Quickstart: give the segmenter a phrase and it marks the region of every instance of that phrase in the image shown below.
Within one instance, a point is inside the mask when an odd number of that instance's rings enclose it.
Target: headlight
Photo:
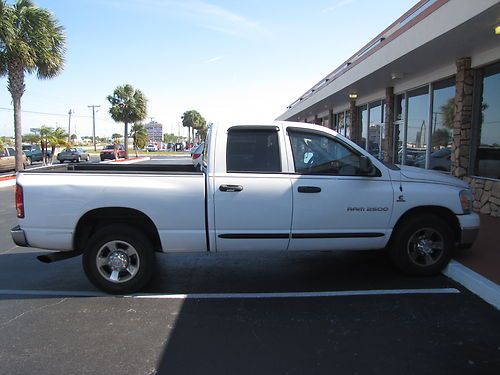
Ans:
[[[461,190],[459,196],[460,200],[463,211],[466,214],[470,213],[472,209],[472,203],[473,199],[471,191],[467,189],[468,190]]]

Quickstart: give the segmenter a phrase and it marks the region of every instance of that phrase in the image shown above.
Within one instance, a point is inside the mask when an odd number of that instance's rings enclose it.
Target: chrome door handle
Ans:
[[[230,185],[222,184],[221,186],[220,184],[219,190],[222,192],[239,192],[243,190],[243,186],[239,185]]]

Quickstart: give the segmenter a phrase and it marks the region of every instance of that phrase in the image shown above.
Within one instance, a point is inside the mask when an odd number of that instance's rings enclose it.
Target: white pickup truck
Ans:
[[[425,275],[437,273],[448,263],[454,248],[471,246],[479,229],[479,216],[471,211],[471,193],[466,183],[441,172],[384,164],[346,138],[327,128],[300,123],[274,122],[264,125],[219,126],[209,130],[204,153],[202,172],[196,172],[192,166],[158,165],[118,165],[88,164],[50,170],[23,171],[17,175],[16,205],[19,223],[11,232],[16,245],[60,251],[41,256],[40,260],[49,262],[83,254],[83,267],[90,281],[100,289],[112,293],[129,293],[141,289],[152,277],[156,252],[293,251],[387,249],[394,264],[404,272]]]

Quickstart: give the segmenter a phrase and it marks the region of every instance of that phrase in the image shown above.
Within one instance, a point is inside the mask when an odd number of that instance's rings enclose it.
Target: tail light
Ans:
[[[199,158],[202,154],[194,154],[193,153],[192,158],[195,159]]]
[[[19,218],[23,218],[25,217],[24,206],[24,202],[23,189],[21,185],[17,184],[16,187],[15,201],[16,203],[17,217]]]

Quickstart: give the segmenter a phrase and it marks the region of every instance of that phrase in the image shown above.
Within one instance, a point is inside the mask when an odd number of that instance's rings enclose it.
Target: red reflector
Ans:
[[[23,189],[21,185],[17,184],[16,187],[15,201],[16,205],[17,215],[18,218],[24,218],[25,216],[24,208],[24,204]]]
[[[194,159],[196,159],[200,157],[202,155],[200,154],[193,154],[192,157]]]

